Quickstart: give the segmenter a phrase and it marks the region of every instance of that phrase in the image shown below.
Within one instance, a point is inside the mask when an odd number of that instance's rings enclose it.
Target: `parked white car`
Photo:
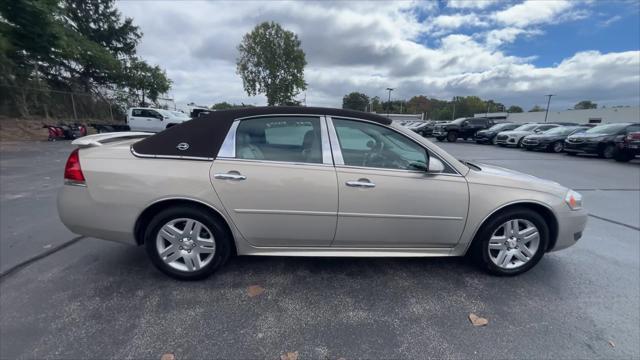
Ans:
[[[159,132],[177,124],[182,123],[192,119],[187,115],[177,111],[172,111],[160,109],[140,107],[129,108],[127,115],[127,123],[132,131],[147,132]]]
[[[123,133],[91,135],[74,141],[80,148],[73,151],[65,167],[65,183],[58,197],[58,210],[63,223],[76,234],[145,246],[152,263],[168,275],[183,279],[203,278],[219,268],[231,254],[283,256],[369,256],[412,257],[472,255],[481,267],[496,275],[516,275],[533,267],[545,253],[573,246],[582,235],[587,219],[580,194],[557,183],[494,166],[460,161],[423,137],[382,116],[346,110],[308,107],[260,107],[212,112],[210,117],[195,119],[157,134]]]
[[[526,124],[519,127],[513,130],[500,132],[496,137],[495,143],[500,146],[511,146],[522,147],[522,142],[525,136],[529,135],[534,134],[542,133],[553,128],[561,126],[557,124],[537,124]]]

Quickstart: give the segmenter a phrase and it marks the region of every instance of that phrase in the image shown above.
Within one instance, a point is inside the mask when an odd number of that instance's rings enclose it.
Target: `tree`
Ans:
[[[407,111],[410,113],[426,113],[430,112],[432,107],[432,103],[427,97],[422,95],[414,96],[407,102]]]
[[[242,108],[253,107],[253,105],[247,104],[241,103],[243,104],[232,104],[225,101],[226,102],[220,102],[213,105],[211,107],[212,110],[225,110],[229,109]]]
[[[366,94],[357,92],[351,92],[343,97],[343,101],[342,106],[343,109],[349,109],[361,111],[367,111],[369,103],[369,98]]]
[[[157,101],[159,95],[167,92],[171,86],[171,80],[167,78],[165,71],[158,66],[151,66],[145,62],[134,57],[126,73],[127,73],[128,80],[127,85],[135,92],[140,91],[142,95],[141,98],[141,106],[146,106],[146,96],[154,103]]]
[[[266,94],[268,106],[285,104],[294,101],[293,99],[300,91],[305,90],[307,85],[304,79],[304,68],[306,64],[305,54],[301,48],[301,43],[296,34],[283,28],[275,22],[263,22],[255,27],[250,33],[245,34],[238,47],[239,55],[237,62],[237,72],[242,78],[244,88],[248,95],[253,96],[262,93]]]
[[[535,106],[528,111],[531,112],[544,112],[545,110],[546,109],[538,105],[533,105]]]
[[[507,110],[507,112],[512,113],[522,113],[523,111],[523,110],[520,106],[512,105]]]
[[[595,109],[597,108],[597,104],[589,100],[583,100],[574,105],[574,109],[578,110],[585,109]]]

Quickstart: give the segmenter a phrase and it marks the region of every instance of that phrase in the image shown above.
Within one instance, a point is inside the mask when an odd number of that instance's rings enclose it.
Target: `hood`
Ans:
[[[516,131],[513,130],[509,131],[505,131],[498,133],[501,135],[513,135],[520,136],[524,135],[533,134],[533,131]]]
[[[481,184],[501,186],[542,192],[551,194],[563,198],[569,189],[556,182],[540,178],[527,174],[504,168],[492,165],[481,163],[476,164],[483,170],[479,171],[471,171],[467,178],[469,182]]]
[[[569,137],[574,138],[582,138],[586,139],[604,137],[614,135],[612,134],[605,134],[585,133],[577,133],[579,134],[574,134]]]
[[[556,134],[554,135],[536,134],[532,134],[526,136],[527,139],[546,140],[557,138],[562,138],[565,136]]]

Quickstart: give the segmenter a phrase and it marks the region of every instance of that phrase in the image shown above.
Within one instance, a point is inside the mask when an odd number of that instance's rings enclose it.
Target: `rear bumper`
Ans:
[[[137,219],[138,211],[134,209],[124,209],[120,207],[116,208],[112,205],[101,203],[97,203],[91,196],[86,186],[82,186],[64,185],[58,194],[57,203],[59,217],[63,223],[71,232],[82,235],[92,237],[135,245],[133,231],[135,219]]]

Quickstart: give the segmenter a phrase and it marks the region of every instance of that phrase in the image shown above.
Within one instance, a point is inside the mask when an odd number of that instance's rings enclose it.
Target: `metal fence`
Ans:
[[[110,96],[38,88],[34,87],[24,87],[0,85],[0,116],[21,119],[43,119],[55,121],[87,123],[92,122],[111,122],[115,123],[124,121],[126,108],[130,106],[126,94],[115,93]]]

